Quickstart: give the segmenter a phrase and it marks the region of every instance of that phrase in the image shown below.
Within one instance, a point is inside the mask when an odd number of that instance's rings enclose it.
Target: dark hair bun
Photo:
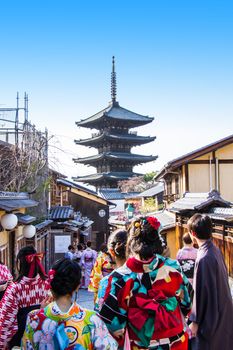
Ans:
[[[51,282],[51,287],[53,291],[56,295],[61,296],[69,294],[71,294],[76,290],[80,283],[81,279],[81,269],[78,263],[69,259],[62,259],[57,262],[52,268],[55,272],[54,277]]]
[[[113,231],[109,237],[108,242],[108,247],[113,249],[114,251],[114,252],[118,258],[125,259],[126,257],[126,251],[127,235],[127,231],[125,230],[119,229],[114,231]]]
[[[154,217],[144,217],[135,220],[131,225],[130,230],[130,236],[128,244],[128,254],[134,253],[139,254],[142,259],[147,259],[151,257],[156,253],[158,254],[162,254],[164,249],[166,245],[159,232],[160,222]]]

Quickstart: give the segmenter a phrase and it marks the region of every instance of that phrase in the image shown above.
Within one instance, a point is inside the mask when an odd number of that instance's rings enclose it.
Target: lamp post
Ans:
[[[126,215],[128,219],[132,219],[134,214],[134,210],[135,210],[132,204],[130,203],[129,203],[127,208],[126,211]]]

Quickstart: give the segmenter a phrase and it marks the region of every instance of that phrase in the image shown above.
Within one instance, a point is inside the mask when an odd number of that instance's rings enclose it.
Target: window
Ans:
[[[9,263],[8,259],[9,255],[9,250],[8,245],[3,245],[5,246],[0,247],[0,261],[4,264],[8,266],[9,266]]]
[[[172,182],[173,181],[169,180],[167,182],[167,195],[171,195],[172,193]]]
[[[175,179],[175,194],[179,194],[179,178],[178,175]]]

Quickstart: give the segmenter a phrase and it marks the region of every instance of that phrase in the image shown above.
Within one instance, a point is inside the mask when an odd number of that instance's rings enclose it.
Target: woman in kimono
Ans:
[[[116,270],[111,274],[104,298],[104,302],[102,308],[99,313],[110,331],[118,341],[120,350],[128,343],[128,347],[135,350],[144,349],[163,350],[167,349],[176,350],[186,350],[188,346],[188,336],[184,329],[184,324],[183,319],[189,312],[191,308],[191,302],[190,293],[192,288],[185,275],[182,274],[179,264],[174,260],[161,256],[166,245],[159,233],[160,224],[155,217],[147,217],[138,219],[131,223],[127,245],[129,257],[124,265]]]
[[[195,266],[194,277],[194,293],[193,306],[190,318],[192,322],[190,326],[193,335],[192,344],[192,349],[197,350],[231,350],[233,345],[233,306],[226,266],[221,251],[212,243],[212,223],[209,216],[200,214],[196,214],[188,220],[188,226],[192,239],[196,241],[199,247]]]
[[[7,266],[5,265],[0,261],[0,301],[3,298],[5,291],[6,290],[8,285],[12,283],[13,277],[10,272]]]
[[[185,233],[182,238],[183,244],[184,245],[178,252],[176,258],[180,264],[182,269],[184,273],[187,277],[189,279],[190,283],[193,283],[193,279],[195,262],[197,257],[197,251],[198,251],[193,245],[193,243],[189,233]]]
[[[64,349],[82,350],[86,349],[91,350],[113,350],[117,349],[117,343],[109,333],[105,324],[94,312],[83,308],[73,300],[73,294],[76,293],[79,287],[81,278],[81,270],[79,265],[76,261],[72,261],[67,259],[62,259],[55,264],[49,274],[51,290],[54,301],[42,309],[29,313],[26,328],[22,342],[22,349],[26,350],[30,349],[39,350],[51,350]]]
[[[94,303],[96,302],[98,290],[99,288],[99,284],[103,277],[108,276],[113,270],[115,266],[115,263],[111,255],[108,251],[108,248],[106,244],[103,244],[99,253],[97,257],[93,268],[90,277],[90,282],[88,288],[89,292],[94,292]]]
[[[40,308],[41,302],[47,297],[48,289],[47,277],[41,262],[44,254],[37,253],[33,246],[28,246],[21,249],[18,254],[16,262],[19,273],[16,281],[9,286],[6,291],[3,298],[0,303],[0,350],[11,348],[14,346],[20,346],[21,339],[24,331],[28,312],[36,308]]]
[[[82,244],[78,244],[77,246],[76,253],[75,251],[73,259],[77,262],[78,262],[81,267],[81,259],[83,252],[83,248]]]
[[[111,255],[112,259],[115,263],[115,267],[118,268],[122,266],[125,263],[126,259],[126,249],[127,235],[127,231],[119,229],[112,232],[108,239],[108,243],[107,247],[110,255]],[[95,306],[95,310],[98,311],[102,308],[103,300],[104,302],[104,297],[108,283],[108,281],[111,275],[111,273],[100,279],[98,290],[97,298],[95,300],[94,298]]]
[[[91,241],[87,241],[87,248],[83,251],[81,259],[81,264],[84,271],[84,275],[83,288],[86,289],[88,288],[90,281],[90,277],[95,261],[97,256],[97,252],[92,249],[91,248]]]

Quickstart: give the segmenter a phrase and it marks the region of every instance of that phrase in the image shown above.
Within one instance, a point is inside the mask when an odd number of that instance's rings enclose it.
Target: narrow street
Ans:
[[[94,294],[91,292],[86,291],[88,290],[80,289],[78,293],[78,302],[80,305],[81,306],[88,309],[93,310],[94,306],[94,304],[93,300]]]

